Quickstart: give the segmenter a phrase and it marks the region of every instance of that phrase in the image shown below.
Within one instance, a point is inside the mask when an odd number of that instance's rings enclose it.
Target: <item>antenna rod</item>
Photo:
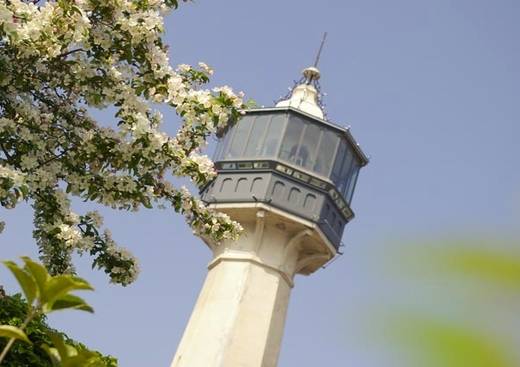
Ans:
[[[318,52],[315,60],[314,67],[317,67],[319,62],[322,50],[327,37],[327,32],[324,32],[323,36]]]

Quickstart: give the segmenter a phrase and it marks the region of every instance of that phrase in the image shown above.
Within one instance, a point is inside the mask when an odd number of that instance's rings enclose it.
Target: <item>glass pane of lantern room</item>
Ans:
[[[264,139],[262,144],[261,157],[270,158],[276,158],[279,148],[283,131],[287,122],[287,114],[283,113],[275,113],[271,118],[266,130]]]
[[[222,137],[218,139],[213,155],[213,161],[215,161],[219,160],[222,153],[222,150],[224,146],[224,141],[225,137]]]
[[[359,161],[353,149],[349,146],[348,152],[350,163],[349,165],[344,167],[344,171],[343,175],[344,179],[344,184],[341,189],[341,193],[342,193],[344,198],[348,201],[349,196],[349,192],[351,189],[352,182],[356,180],[355,175],[359,169],[360,165]]]
[[[224,158],[225,154],[228,149],[229,145],[229,143],[234,133],[234,128],[230,128],[225,134],[225,135],[218,140],[217,146],[214,155],[214,160],[216,161]]]
[[[297,156],[300,157],[300,162],[298,164],[312,171],[314,165],[318,144],[317,144],[320,139],[321,131],[320,127],[312,123],[307,123],[304,133],[303,139],[301,144],[298,150]]]
[[[261,115],[257,115],[253,123],[253,126],[249,135],[246,146],[244,154],[244,158],[256,158],[260,156],[264,138],[264,133],[267,127],[270,120],[270,115],[263,114]]]
[[[337,190],[342,193],[345,198],[345,193],[348,182],[350,177],[349,175],[351,171],[352,165],[354,161],[354,158],[352,150],[348,146],[345,153],[345,159],[344,159],[341,171],[339,183],[337,185]]]
[[[340,185],[339,184],[342,179],[341,175],[341,171],[343,166],[343,163],[346,157],[346,153],[347,145],[346,141],[344,139],[340,139],[340,141],[338,151],[336,155],[334,166],[331,177],[331,179],[336,185]]]
[[[237,158],[241,158],[243,155],[244,149],[246,145],[247,139],[248,136],[252,127],[252,124],[255,116],[249,116],[247,115],[239,121],[235,127],[233,136],[228,150],[225,154],[225,159]]]
[[[358,163],[356,159],[356,162],[353,167],[350,178],[345,195],[345,198],[349,204],[350,205],[356,184],[360,168],[359,161]]]
[[[298,147],[300,140],[305,124],[303,120],[294,118],[289,119],[287,128],[285,132],[280,151],[280,158],[294,164],[301,165],[302,157],[298,155]]]
[[[327,129],[323,129],[323,132],[315,161],[314,167],[314,171],[317,173],[327,177],[329,176],[332,167],[334,156],[335,151],[336,151],[339,139],[336,133],[332,131]]]

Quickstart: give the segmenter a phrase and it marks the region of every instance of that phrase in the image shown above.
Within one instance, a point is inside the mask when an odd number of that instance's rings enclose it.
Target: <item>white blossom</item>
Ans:
[[[34,208],[35,237],[46,265],[55,272],[72,272],[71,255],[74,251],[93,254],[95,265],[108,273],[114,283],[129,284],[138,275],[137,261],[125,250],[117,246],[108,232],[101,232],[102,220],[94,211],[79,216],[70,209],[70,195],[118,209],[136,210],[143,206],[148,207],[169,205],[184,215],[197,234],[213,237],[216,241],[237,238],[242,228],[227,216],[210,210],[184,188],[176,189],[167,178],[173,176],[187,176],[198,186],[207,184],[216,174],[210,159],[200,153],[208,135],[237,120],[243,106],[241,93],[237,95],[227,86],[206,90],[201,87],[214,72],[206,63],[199,63],[197,69],[185,64],[172,68],[162,37],[165,16],[170,4],[162,0],[149,0],[137,6],[134,0],[105,0],[100,2],[88,0],[32,1],[11,0],[0,2],[0,136],[3,145],[0,151],[0,204],[7,208],[14,208],[21,199],[31,202]],[[156,103],[167,103],[182,119],[182,126],[173,138],[160,129],[163,116],[151,107]],[[114,107],[119,124],[117,128],[104,127],[88,115],[88,109],[110,107]]]

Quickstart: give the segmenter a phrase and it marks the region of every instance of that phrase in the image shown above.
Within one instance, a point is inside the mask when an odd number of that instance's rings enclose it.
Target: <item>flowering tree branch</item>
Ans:
[[[108,231],[101,232],[102,221],[98,213],[75,214],[70,207],[70,197],[74,196],[118,209],[132,210],[168,205],[185,216],[195,232],[219,241],[238,237],[241,227],[226,216],[208,209],[185,189],[177,189],[166,177],[178,176],[189,177],[199,188],[215,176],[212,162],[200,152],[208,136],[236,122],[243,107],[242,98],[227,87],[206,90],[201,87],[208,81],[213,71],[202,62],[197,69],[183,64],[172,69],[162,37],[164,15],[179,4],[175,0],[82,0],[36,1],[7,0],[0,3],[0,206],[13,209],[23,199],[34,207],[34,235],[44,262],[52,273],[73,272],[72,252],[87,253],[94,257],[92,264],[108,273],[112,281],[125,285],[133,281],[137,274],[136,260],[126,251],[115,244]],[[151,107],[152,102],[170,105],[182,119],[182,126],[172,138],[160,130],[162,115]],[[95,121],[87,112],[93,108],[104,108],[108,106],[116,107],[117,128]]]

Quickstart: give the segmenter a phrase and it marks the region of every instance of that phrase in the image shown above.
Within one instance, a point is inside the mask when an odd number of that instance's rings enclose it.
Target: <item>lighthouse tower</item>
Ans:
[[[243,118],[222,137],[218,144],[215,160],[218,174],[215,180],[202,190],[202,199],[211,207],[225,213],[242,224],[244,232],[238,241],[217,244],[207,240],[207,244],[213,254],[206,279],[171,366],[176,367],[276,367],[290,295],[296,274],[311,275],[337,255],[345,225],[355,216],[350,206],[359,170],[369,162],[348,129],[327,121],[319,102],[320,98],[318,81],[321,73],[315,66],[303,70],[303,77],[287,97],[274,107],[248,110]]]

